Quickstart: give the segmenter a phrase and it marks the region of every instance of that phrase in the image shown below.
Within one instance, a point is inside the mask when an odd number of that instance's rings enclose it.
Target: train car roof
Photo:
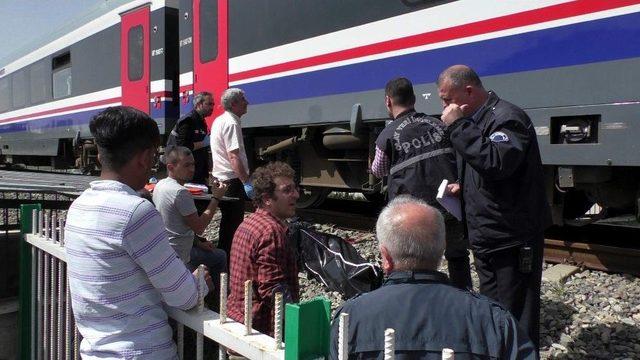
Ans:
[[[65,25],[43,35],[37,39],[22,46],[11,52],[6,56],[0,59],[0,77],[13,72],[34,61],[38,60],[40,57],[36,56],[31,60],[22,61],[42,48],[55,42],[67,35],[116,10],[130,3],[135,4],[137,3],[142,4],[151,3],[152,7],[161,6],[168,6],[177,8],[178,0],[104,0],[90,7],[81,15],[68,20]]]

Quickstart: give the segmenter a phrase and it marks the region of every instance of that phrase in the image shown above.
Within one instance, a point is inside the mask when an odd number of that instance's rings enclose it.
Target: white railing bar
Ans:
[[[64,337],[63,308],[64,302],[64,291],[65,267],[65,263],[58,260],[58,278],[57,311],[57,351],[58,349],[57,356],[58,359],[63,359],[64,349],[63,341]]]
[[[277,350],[282,348],[282,338],[283,330],[282,332],[283,320],[283,294],[279,292],[280,293],[276,293],[275,297],[274,322],[275,320],[274,327],[274,333],[275,349]]]
[[[51,216],[52,216],[51,221],[51,239],[53,243],[58,243],[58,239],[57,224],[58,226],[57,213],[55,212],[53,212]]]
[[[197,312],[202,313],[204,309],[204,298],[208,292],[208,288],[205,279],[205,266],[201,264],[198,267],[197,276],[198,288],[201,289],[201,293],[198,294],[198,299]],[[203,333],[198,332],[196,336],[196,360],[203,360]]]
[[[65,281],[65,291],[66,295],[65,310],[65,355],[64,359],[72,359],[72,330],[73,332],[72,323],[72,314],[70,293],[68,281]]]
[[[454,360],[455,356],[454,354],[454,350],[448,348],[444,348],[442,351],[442,360]]]
[[[65,245],[64,238],[64,227],[65,223],[63,218],[61,216],[58,220],[59,227],[60,231],[59,238],[60,245],[63,246]]]
[[[252,331],[252,280],[246,280],[244,284],[244,317],[245,331],[245,335],[250,335]]]
[[[387,360],[393,360],[395,357],[395,330],[393,329],[387,329],[385,330],[384,339],[384,359]]]
[[[38,210],[36,209],[35,208],[32,212],[32,234],[37,234],[38,230]]]
[[[49,333],[51,338],[49,340],[50,347],[50,351],[49,355],[50,360],[56,360],[57,352],[57,336],[56,332],[57,308],[57,288],[56,284],[58,277],[58,269],[57,265],[58,259],[52,256],[50,262],[51,269],[50,286],[51,293],[50,297],[49,326]]]
[[[38,256],[38,264],[37,287],[37,330],[38,334],[37,339],[37,345],[36,349],[37,355],[37,359],[39,360],[43,359],[43,349],[44,347],[43,342],[44,334],[43,325],[44,321],[43,306],[42,304],[44,296],[43,297],[44,287],[44,252],[38,248],[32,247],[37,250]]]
[[[39,210],[38,213],[38,234],[41,236],[45,235],[44,234],[44,212],[43,210]]]
[[[226,322],[227,316],[227,304],[228,282],[228,273],[220,273],[220,299],[219,303],[220,313],[220,322],[222,323]],[[226,350],[225,353],[226,355]]]
[[[63,247],[58,244],[53,244],[52,242],[44,240],[42,237],[35,236],[27,234],[26,237],[26,241],[30,244],[59,259],[66,262],[66,253]]]
[[[338,341],[338,360],[348,360],[348,339],[349,315],[346,313],[341,313],[339,318]]]
[[[38,278],[33,278],[33,276],[37,276],[37,255],[39,251],[35,247],[31,247],[31,272],[32,276],[31,283],[31,323],[31,359],[35,360],[37,356],[37,339],[36,335],[37,323],[37,282]],[[32,214],[34,219],[36,218],[35,210]],[[36,224],[35,220],[32,225]],[[34,234],[36,229],[33,229]]]
[[[73,353],[73,359],[75,360],[79,360],[80,358],[80,350],[79,352],[80,344],[80,335],[76,324],[74,324],[74,338],[73,343],[74,341],[73,348],[74,348]]]
[[[251,359],[267,359],[280,360],[284,358],[284,350],[275,350],[274,338],[258,332],[254,330],[251,335],[245,335],[246,328],[244,324],[236,322],[228,318],[224,324],[220,324],[219,315],[211,310],[205,309],[202,313],[198,313],[196,309],[185,311],[165,306],[165,311],[175,320],[213,340],[222,346],[241,354],[241,355]]]
[[[43,306],[44,310],[42,329],[43,327],[43,359],[49,359],[49,342],[50,338],[49,333],[49,309],[50,289],[49,291],[50,283],[48,280],[50,277],[50,255],[45,252],[44,261],[44,275],[43,280],[44,284],[43,301]]]
[[[44,218],[44,223],[45,231],[44,236],[46,240],[49,240],[51,236],[50,230],[51,230],[50,222],[51,218],[50,219],[51,214],[49,210],[49,212],[42,211],[45,213]]]

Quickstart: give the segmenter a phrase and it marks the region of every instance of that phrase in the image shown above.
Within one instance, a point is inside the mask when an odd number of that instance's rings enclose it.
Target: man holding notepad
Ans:
[[[370,170],[377,177],[389,176],[387,192],[390,201],[398,195],[407,194],[423,200],[442,211],[446,219],[446,243],[445,256],[447,260],[450,280],[454,286],[465,289],[471,287],[471,281],[468,254],[468,245],[461,223],[445,211],[436,200],[438,189],[443,179],[453,182],[457,181],[456,159],[446,131],[446,127],[440,120],[415,111],[415,96],[412,84],[407,78],[397,78],[388,82],[385,88],[385,104],[390,116],[394,120],[381,132],[376,141],[376,154]]]

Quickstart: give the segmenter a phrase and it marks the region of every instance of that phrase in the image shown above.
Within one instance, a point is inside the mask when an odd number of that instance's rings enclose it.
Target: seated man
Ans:
[[[211,221],[220,201],[226,190],[226,185],[218,182],[212,183],[212,198],[203,213],[198,215],[194,199],[190,192],[183,185],[192,179],[195,169],[195,160],[189,148],[179,146],[168,147],[165,155],[168,177],[159,181],[156,185],[153,192],[153,202],[163,219],[169,238],[169,242],[183,262],[190,268],[194,269],[201,264],[206,265],[214,278],[214,283],[222,272],[227,270],[226,254],[223,250],[214,248],[212,243],[195,236],[202,234]]]
[[[298,270],[295,257],[295,249],[288,245],[287,227],[285,220],[294,216],[299,193],[294,180],[295,173],[290,166],[281,162],[273,162],[255,170],[253,178],[255,212],[244,220],[238,228],[233,239],[230,256],[230,288],[231,292],[228,301],[228,316],[239,322],[244,322],[244,284],[246,280],[252,280],[253,292],[253,328],[263,333],[273,336],[274,306],[275,293],[281,292],[285,302],[297,302],[299,298]]]
[[[98,158],[102,166],[100,180],[91,182],[90,188],[74,201],[68,212],[65,233],[68,274],[73,312],[78,329],[83,338],[80,347],[82,358],[105,358],[168,359],[177,357],[177,350],[162,302],[185,310],[195,306],[199,296],[209,291],[198,287],[196,279],[176,256],[175,251],[170,247],[161,217],[150,202],[138,196],[136,192],[144,186],[151,173],[160,139],[157,123],[141,111],[128,107],[111,107],[93,117],[89,126],[98,148]],[[211,287],[211,277],[206,275],[207,283]]]
[[[384,331],[390,327],[395,330],[395,359],[441,359],[442,348],[454,349],[456,359],[536,359],[537,355],[533,344],[511,314],[499,304],[483,296],[453,287],[445,275],[437,271],[445,246],[444,220],[441,214],[421,200],[403,194],[390,202],[381,213],[377,221],[376,230],[384,271],[387,277],[381,288],[347,301],[336,313],[332,326],[331,358],[336,359],[338,355],[338,339],[339,317],[341,313],[349,313],[348,344],[348,358],[371,359],[382,359],[384,355]]]

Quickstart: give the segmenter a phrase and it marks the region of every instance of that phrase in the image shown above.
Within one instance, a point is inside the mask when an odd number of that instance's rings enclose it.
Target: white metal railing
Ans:
[[[31,282],[31,358],[35,360],[80,359],[79,348],[81,338],[73,318],[67,275],[64,230],[65,221],[54,212],[33,210],[32,215],[32,232],[24,237],[31,246],[32,259],[31,270],[34,278]],[[285,359],[285,346],[283,342],[283,330],[284,306],[282,294],[276,294],[275,309],[274,338],[252,329],[251,309],[252,289],[251,281],[245,282],[245,315],[244,324],[228,319],[227,311],[228,275],[224,273],[220,275],[220,313],[206,309],[204,305],[204,297],[200,296],[197,307],[187,311],[165,306],[165,310],[177,323],[177,344],[179,357],[184,359],[184,326],[197,332],[196,347],[196,359],[203,359],[203,342],[205,337],[220,344],[219,359],[227,358],[227,349],[250,359]],[[343,312],[339,319],[338,358],[343,360],[348,358],[348,337],[349,315]],[[395,351],[395,329],[386,329],[384,341],[384,359],[393,359]],[[201,287],[205,286],[203,266],[198,267],[197,278]],[[454,354],[452,349],[442,349],[442,359],[453,360]]]
[[[36,278],[32,283],[31,311],[33,322],[31,329],[32,349],[32,359],[79,359],[79,344],[81,339],[73,320],[66,268],[66,252],[64,246],[64,220],[51,211],[36,211],[32,212],[32,232],[26,235],[26,241],[32,245],[32,260],[31,269]],[[226,315],[227,274],[221,274],[221,294],[220,299],[221,315],[204,307],[204,297],[200,297],[197,306],[191,310],[185,311],[165,306],[165,310],[178,324],[178,346],[180,358],[184,356],[184,326],[192,329],[197,333],[196,346],[196,359],[203,359],[203,341],[205,336],[221,345],[220,351],[221,359],[226,357],[226,348],[251,359],[284,359],[284,347],[282,341],[283,307],[281,294],[277,296],[275,323],[275,339],[251,328],[251,302],[252,292],[251,281],[245,282],[245,308],[249,308],[244,325],[229,319]],[[206,286],[204,278],[204,266],[200,265],[197,279],[202,287]]]

